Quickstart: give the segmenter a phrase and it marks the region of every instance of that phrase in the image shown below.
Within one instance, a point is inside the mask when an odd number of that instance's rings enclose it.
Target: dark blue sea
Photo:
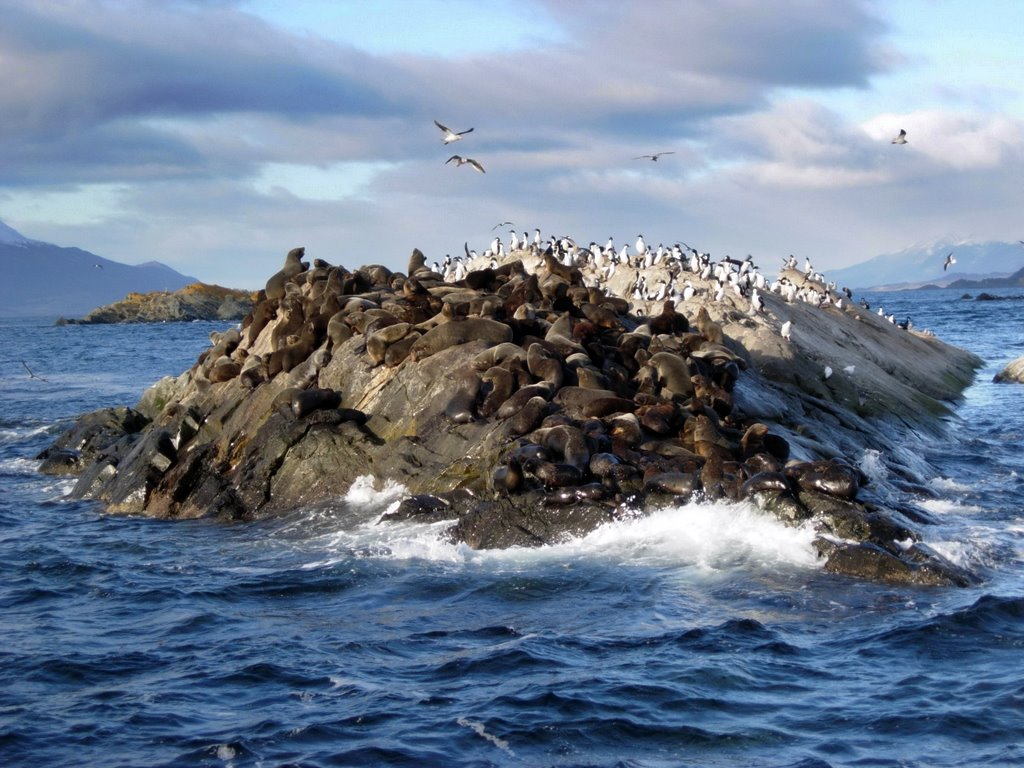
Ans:
[[[441,529],[423,524],[378,526],[375,521],[403,492],[384,478],[359,478],[348,496],[271,521],[237,524],[108,516],[96,503],[63,500],[72,483],[37,474],[35,456],[83,411],[135,403],[144,388],[191,365],[220,323],[56,327],[49,319],[0,322],[0,766],[750,766],[816,768],[831,766],[1024,766],[1024,385],[992,384],[992,375],[1024,351],[1024,301],[977,302],[947,291],[874,294],[871,302],[982,356],[986,364],[949,421],[947,438],[908,438],[900,450],[917,455],[931,493],[917,500],[941,520],[925,531],[928,544],[983,577],[969,589],[885,586],[826,574],[813,556],[810,531],[785,527],[740,504],[691,505],[608,526],[583,539],[547,549],[482,552],[442,542]],[[885,472],[884,456],[870,449],[857,459],[874,478]]]

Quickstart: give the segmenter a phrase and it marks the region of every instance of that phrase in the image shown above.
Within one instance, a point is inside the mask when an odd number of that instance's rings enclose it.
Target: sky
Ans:
[[[1024,238],[1024,4],[1018,0],[671,0],[365,0],[349,3],[309,0],[0,0],[0,220],[30,238],[76,247],[131,265],[156,260],[206,282],[241,288],[261,288],[292,247],[305,246],[307,256],[350,267],[376,263],[404,272],[413,247],[434,261],[508,237],[508,228],[598,242],[688,243],[715,256],[753,254],[764,265],[793,253],[827,271],[942,238],[1015,241]],[[445,147],[433,120],[469,134]],[[455,153],[480,161],[487,173],[444,162]],[[907,145],[890,144],[901,128],[907,131]],[[656,162],[636,157],[670,151]]]

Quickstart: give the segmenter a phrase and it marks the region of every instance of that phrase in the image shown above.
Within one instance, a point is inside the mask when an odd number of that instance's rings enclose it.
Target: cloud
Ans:
[[[451,55],[366,51],[340,38],[343,30],[295,32],[258,17],[252,3],[217,1],[7,0],[0,35],[0,63],[6,76],[0,104],[0,217],[5,203],[24,213],[14,224],[28,236],[81,246],[127,262],[156,259],[222,284],[259,287],[293,245],[306,245],[310,256],[353,266],[373,262],[404,269],[411,247],[422,247],[430,260],[489,240],[494,222],[509,219],[522,229],[600,239],[634,237],[640,228],[652,243],[686,239],[714,252],[784,255],[800,248],[841,261],[893,250],[943,220],[942,230],[976,231],[973,221],[996,227],[1020,193],[1008,183],[1020,171],[1021,125],[1009,118],[924,111],[877,115],[859,124],[824,106],[818,96],[839,91],[871,92],[873,79],[902,65],[870,3],[805,0],[767,4],[753,0],[624,3],[610,0],[516,4],[527,16],[555,25],[503,46],[502,29],[494,28],[492,44],[462,49],[454,32]],[[112,188],[85,216],[50,218],[24,202],[57,189],[79,201]],[[443,147],[433,119],[474,132],[456,146]],[[488,168],[486,176],[443,163],[454,152],[477,158]],[[676,152],[655,164],[633,157],[665,149]],[[912,143],[894,148],[888,139],[905,126]]]

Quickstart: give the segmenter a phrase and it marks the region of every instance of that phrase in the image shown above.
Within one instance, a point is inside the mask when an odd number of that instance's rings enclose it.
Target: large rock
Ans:
[[[993,382],[1009,382],[1024,383],[1024,357],[1019,357],[1009,363],[998,373],[993,378]]]
[[[338,498],[363,474],[402,482],[411,493],[395,516],[453,520],[448,536],[477,548],[544,545],[585,533],[606,522],[693,498],[748,499],[789,525],[813,525],[821,536],[820,551],[833,571],[891,581],[963,583],[967,577],[921,546],[918,521],[860,498],[866,478],[850,465],[866,446],[886,451],[907,427],[917,434],[940,431],[948,405],[971,380],[981,361],[926,334],[911,333],[857,308],[787,300],[764,288],[764,308],[755,314],[736,294],[714,301],[715,284],[690,274],[700,293],[676,306],[645,300],[624,301],[641,273],[624,264],[606,281],[589,262],[574,267],[532,250],[518,251],[497,268],[486,266],[448,284],[413,255],[408,276],[374,264],[352,271],[318,262],[310,269],[296,248],[238,329],[215,335],[192,369],[144,393],[133,418],[89,415],[55,443],[45,469],[80,473],[72,496],[101,500],[112,511],[176,518],[252,519]],[[648,284],[672,278],[666,262],[643,271]],[[778,330],[788,320],[793,333],[787,341]]]

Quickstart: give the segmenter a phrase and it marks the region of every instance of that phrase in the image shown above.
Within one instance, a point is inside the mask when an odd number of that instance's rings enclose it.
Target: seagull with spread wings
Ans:
[[[435,125],[443,132],[442,142],[446,145],[452,142],[461,140],[462,136],[473,131],[473,128],[458,132],[453,131],[436,120],[434,120]]]
[[[907,144],[906,135],[906,130],[901,129],[896,137],[891,140],[891,144]]]
[[[674,151],[665,151],[657,153],[639,156],[632,159],[648,159],[653,162],[657,162],[658,158],[662,156],[667,155],[674,154]]]
[[[464,158],[458,154],[452,156],[444,163],[447,164],[455,160],[457,167],[467,164],[476,170],[481,173],[486,173],[482,165],[474,159],[470,158]]]

